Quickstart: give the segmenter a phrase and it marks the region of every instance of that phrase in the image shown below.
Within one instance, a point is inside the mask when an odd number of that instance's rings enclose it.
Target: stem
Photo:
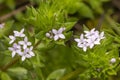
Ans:
[[[104,20],[105,14],[103,13],[100,18],[97,26],[96,27],[97,30],[101,30],[100,29]]]
[[[41,40],[40,40],[34,45],[34,49],[38,48],[37,47],[41,42]]]
[[[9,18],[15,15],[20,12],[24,11],[26,8],[26,6],[34,5],[29,3],[28,4],[17,9],[11,12],[0,17],[0,22],[3,22]]]
[[[17,57],[15,58],[11,61],[2,67],[0,69],[1,71],[5,71],[10,67],[15,64],[19,61],[20,57]],[[41,41],[40,40],[34,45],[34,49],[39,45]]]
[[[11,61],[5,65],[1,68],[1,71],[5,71],[14,64],[18,62],[20,57],[17,57],[15,58]]]
[[[77,76],[82,72],[84,71],[80,69],[80,68],[78,69],[77,69],[74,71],[70,73],[69,73],[61,78],[60,80],[69,80]]]

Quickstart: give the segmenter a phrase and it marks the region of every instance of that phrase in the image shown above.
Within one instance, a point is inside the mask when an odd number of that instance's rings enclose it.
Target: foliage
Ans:
[[[0,61],[1,59],[0,66],[0,80],[94,80],[92,79],[99,80],[112,80],[116,79],[114,77],[118,76],[116,80],[120,79],[119,75],[120,67],[120,60],[119,56],[120,46],[120,24],[110,17],[110,15],[109,11],[106,11],[107,14],[104,14],[105,18],[102,24],[102,25],[95,27],[97,26],[92,26],[87,23],[87,22],[79,26],[80,29],[77,34],[76,25],[80,20],[82,23],[82,20],[87,19],[89,23],[96,25],[100,23],[96,23],[98,16],[102,15],[104,13],[104,9],[102,6],[105,4],[103,3],[112,2],[108,0],[30,0],[31,2],[32,3],[37,4],[37,7],[31,6],[32,7],[27,7],[26,11],[22,13],[15,14],[14,18],[9,19],[3,23],[5,23],[4,28],[0,28]],[[30,42],[32,43],[33,47],[33,51],[35,54],[35,56],[25,60],[24,62],[19,59],[20,57],[21,56],[17,55],[13,58],[11,56],[11,51],[7,48],[11,46],[11,44],[9,44],[10,38],[9,40],[9,35],[14,35],[12,34],[16,31],[20,31],[23,27],[25,30],[24,32]],[[91,30],[92,28],[96,28],[100,32],[104,31],[105,33],[105,39],[101,40],[99,45],[95,45],[93,48],[89,48],[86,52],[82,50],[82,49],[78,47],[74,39],[80,36],[83,32],[87,30]],[[14,10],[14,9],[16,5],[14,0],[0,0],[0,3],[6,3],[8,7]],[[66,29],[59,33],[59,30],[61,27]],[[52,38],[47,37],[45,33],[49,33]],[[56,36],[60,37],[57,41],[53,38]],[[53,30],[58,30],[57,35],[56,33],[55,35]],[[65,39],[61,38],[61,34],[65,36]],[[110,60],[114,58],[116,60],[115,62]]]

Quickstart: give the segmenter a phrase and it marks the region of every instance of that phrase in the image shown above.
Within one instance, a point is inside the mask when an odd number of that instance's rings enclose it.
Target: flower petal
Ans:
[[[27,54],[24,56],[27,58],[31,58],[31,55]]]
[[[56,29],[52,29],[52,33],[57,34],[58,32]]]
[[[83,51],[85,51],[86,53],[87,47],[83,47]]]
[[[11,51],[13,51],[15,49],[11,47],[7,48]]]
[[[16,52],[14,50],[12,53],[12,58],[15,56]]]
[[[27,42],[27,45],[30,46],[31,44],[31,42]]]
[[[89,45],[91,49],[94,47],[94,43],[93,43]]]
[[[80,39],[77,38],[73,40],[77,41],[75,42],[80,42]]]
[[[25,37],[25,34],[22,34],[18,37]]]
[[[25,42],[28,42],[28,38],[26,36],[24,39]]]
[[[28,53],[32,56],[36,56],[35,55],[32,51]]]
[[[65,28],[61,27],[58,31],[59,35],[60,34],[65,30]]]
[[[46,33],[46,37],[50,37],[50,33]]]
[[[27,45],[25,43],[23,46],[23,49],[26,49],[27,47]]]
[[[19,32],[22,33],[24,32],[24,28]]]
[[[59,34],[59,37],[63,39],[65,39],[65,36],[63,34]]]
[[[55,35],[54,38],[55,41],[59,39],[58,35]]]
[[[24,45],[26,43],[24,41],[20,41],[18,42],[20,45]]]
[[[27,58],[25,56],[22,56],[21,60],[23,61]]]

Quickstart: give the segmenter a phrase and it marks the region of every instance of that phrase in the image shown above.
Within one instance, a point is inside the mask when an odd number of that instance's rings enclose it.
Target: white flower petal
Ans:
[[[24,32],[24,28],[19,32],[22,33]]]
[[[91,49],[94,47],[94,43],[89,45]]]
[[[27,58],[25,56],[22,56],[21,60],[23,61]]]
[[[33,46],[31,46],[30,49],[31,52],[33,50]]]
[[[24,41],[20,41],[18,42],[20,45],[24,45],[26,43]]]
[[[87,51],[87,47],[83,47],[83,51],[87,52],[85,51]]]
[[[65,39],[65,36],[63,34],[59,34],[59,37],[63,39]]]
[[[90,33],[91,31],[91,33],[95,31],[95,28],[92,28],[94,29],[91,29]]]
[[[28,53],[32,56],[36,56],[35,55],[32,51]]]
[[[52,29],[52,33],[57,34],[58,32],[56,29]]]
[[[1,23],[0,26],[1,30],[3,27],[4,29],[5,23]]]
[[[22,56],[24,53],[22,52],[20,51],[22,50],[17,50],[18,55]]]
[[[26,36],[24,39],[25,42],[28,42],[28,38]]]
[[[112,64],[116,62],[116,58],[112,58],[110,61],[111,64],[112,62]]]
[[[85,34],[86,32],[86,34],[90,32],[88,31],[84,31]]]
[[[58,35],[55,35],[54,38],[55,41],[59,39]]]
[[[27,45],[30,46],[31,44],[31,42],[27,42]]]
[[[46,33],[46,37],[50,37],[50,33]]]
[[[15,50],[11,47],[7,48],[11,51]]]
[[[25,34],[21,34],[20,37],[25,37]]]
[[[23,46],[23,49],[26,49],[27,47],[27,45],[25,43]]]
[[[14,50],[12,53],[12,58],[15,56],[16,52]]]
[[[31,58],[31,55],[27,54],[24,56],[27,58]]]
[[[62,27],[58,30],[58,34],[59,32],[60,34],[66,29]]]
[[[15,41],[13,40],[12,40],[8,43],[11,44]]]
[[[80,39],[77,38],[73,40],[77,41],[75,42],[80,42]]]
[[[15,37],[10,35],[9,37],[10,39],[14,39]]]

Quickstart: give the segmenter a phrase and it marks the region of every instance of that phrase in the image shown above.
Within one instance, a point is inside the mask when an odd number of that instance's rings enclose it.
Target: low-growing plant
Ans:
[[[120,25],[110,18],[109,14],[104,14],[105,18],[102,25],[94,26],[90,26],[83,24],[78,32],[74,30],[75,25],[77,24],[78,20],[85,18],[93,20],[97,16],[93,14],[101,15],[104,11],[102,7],[103,2],[107,2],[110,0],[39,0],[35,0],[35,2],[39,2],[39,4],[37,3],[37,7],[28,7],[24,14],[22,12],[21,15],[23,17],[16,17],[18,20],[18,22],[13,20],[9,21],[9,20],[5,22],[0,24],[0,61],[1,59],[0,66],[0,80],[119,80],[120,62],[119,54],[120,46]],[[115,77],[116,75],[117,79]]]

